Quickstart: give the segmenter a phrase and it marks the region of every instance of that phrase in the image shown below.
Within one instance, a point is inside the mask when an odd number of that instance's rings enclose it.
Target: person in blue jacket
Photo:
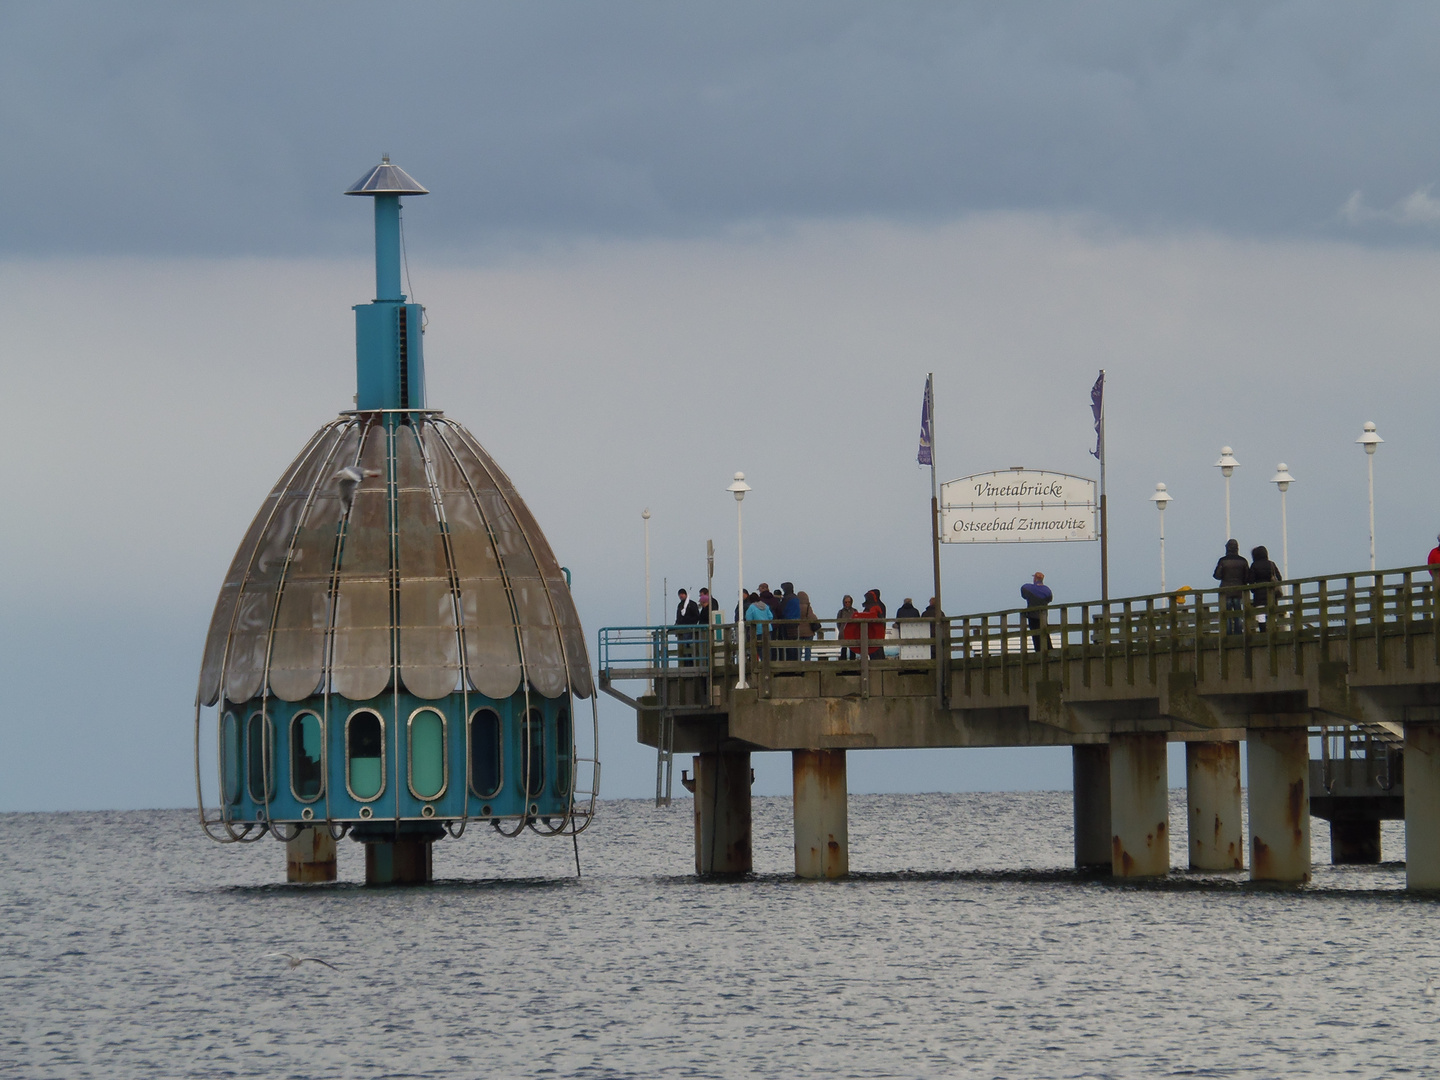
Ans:
[[[1053,591],[1044,584],[1044,573],[1036,571],[1031,582],[1021,586],[1021,594],[1029,609],[1034,609],[1036,613],[1027,615],[1027,624],[1032,631],[1038,631],[1042,629],[1044,621],[1043,609],[1053,602]],[[1037,632],[1031,635],[1034,649],[1037,653],[1044,648],[1048,638],[1047,634]]]
[[[760,661],[759,650],[759,642],[763,635],[763,626],[773,620],[773,613],[768,605],[758,594],[750,594],[750,602],[745,611],[745,621],[747,625],[748,637],[753,644],[755,660],[757,667]]]

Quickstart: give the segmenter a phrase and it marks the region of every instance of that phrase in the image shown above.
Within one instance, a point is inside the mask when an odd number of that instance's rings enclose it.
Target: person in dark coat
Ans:
[[[896,612],[897,619],[918,618],[921,614],[919,610],[914,606],[911,598],[906,597],[900,608]]]
[[[1238,611],[1243,610],[1243,586],[1249,583],[1249,566],[1240,554],[1237,540],[1231,539],[1227,541],[1225,553],[1218,561],[1213,572],[1213,578],[1218,582],[1225,597],[1224,603],[1227,610]],[[1242,632],[1243,616],[1227,618],[1227,633],[1233,634]]]
[[[1277,596],[1277,585],[1284,580],[1280,569],[1268,556],[1268,552],[1265,546],[1257,546],[1252,551],[1252,559],[1247,576],[1249,584],[1263,586],[1257,589],[1252,589],[1252,602],[1255,607],[1263,609],[1275,604]]]
[[[683,588],[677,591],[678,601],[673,625],[682,626],[698,626],[702,620],[698,606],[694,601],[688,599],[688,591]],[[696,634],[692,631],[683,631],[676,634],[682,666],[691,666],[693,662]]]
[[[929,631],[931,637],[936,639],[939,635],[939,620],[944,620],[946,617],[943,610],[939,609],[936,603],[936,599],[932,597],[920,617],[931,619]],[[936,647],[932,646],[931,653],[933,659]]]
[[[843,603],[836,616],[837,626],[837,635],[842,641],[853,638],[858,638],[858,632],[853,635],[849,632],[848,624],[853,620],[857,613],[853,605],[853,597],[847,594],[843,598]],[[857,658],[854,649],[842,644],[840,651],[840,659],[845,660]]]
[[[688,590],[681,588],[678,592],[678,602],[674,621],[674,625],[698,625],[701,621],[698,605],[693,601],[688,599]]]
[[[1044,582],[1044,573],[1038,571],[1033,574],[1032,582],[1021,586],[1021,595],[1026,600],[1027,608],[1035,610],[1035,614],[1027,614],[1026,621],[1031,630],[1040,630],[1044,623],[1043,609],[1053,601],[1053,592]],[[1048,634],[1035,632],[1032,636],[1032,643],[1036,652],[1040,652],[1048,642]]]

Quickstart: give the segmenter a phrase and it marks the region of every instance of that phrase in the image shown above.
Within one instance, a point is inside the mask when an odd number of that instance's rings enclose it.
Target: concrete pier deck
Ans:
[[[600,687],[636,709],[638,738],[662,755],[944,747],[1128,746],[1109,768],[1128,767],[1134,748],[1152,741],[1264,745],[1268,752],[1250,758],[1251,816],[1276,817],[1257,867],[1253,819],[1246,860],[1254,876],[1269,876],[1279,835],[1294,856],[1274,871],[1276,881],[1308,877],[1308,847],[1301,857],[1299,833],[1308,837],[1312,775],[1310,741],[1321,736],[1320,778],[1324,798],[1366,797],[1367,790],[1332,789],[1342,769],[1325,756],[1337,732],[1354,744],[1405,746],[1407,763],[1440,716],[1440,637],[1436,633],[1436,588],[1428,568],[1407,568],[1291,581],[1256,605],[1249,590],[1164,594],[1047,607],[1037,629],[1034,610],[1016,609],[923,621],[925,637],[842,643],[832,622],[823,641],[786,640],[784,625],[770,624],[749,644],[746,685],[739,688],[735,627],[608,628],[600,633]],[[1203,795],[1207,814],[1238,830],[1239,806],[1216,808],[1222,788],[1212,784]],[[654,694],[627,695],[624,686],[653,680]],[[1411,768],[1404,791],[1408,807],[1413,786],[1440,782],[1415,776]],[[1134,792],[1131,780],[1118,791],[1148,805],[1156,795]],[[1131,853],[1130,864],[1156,870],[1158,857],[1138,861]],[[1115,822],[1111,840],[1129,850]]]

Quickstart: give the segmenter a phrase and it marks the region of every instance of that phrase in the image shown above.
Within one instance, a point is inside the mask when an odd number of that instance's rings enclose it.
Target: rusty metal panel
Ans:
[[[301,469],[318,455],[327,454],[341,424],[337,422],[322,427],[295,458],[269,494],[251,523],[236,552],[225,578],[213,612],[203,658],[198,696],[202,705],[212,705],[218,700],[226,651],[226,647],[242,586],[261,538],[282,496]]]
[[[270,649],[269,678],[271,692],[284,701],[298,701],[317,691],[323,674],[326,633],[329,627],[329,596],[337,547],[338,529],[343,510],[335,472],[354,461],[360,440],[360,425],[351,423],[343,432],[328,465],[319,477],[304,520],[294,537],[280,597]]]
[[[522,675],[515,617],[500,563],[486,523],[473,496],[471,483],[458,463],[450,445],[434,427],[427,427],[424,436],[444,509],[459,592],[461,625],[463,629],[465,669],[471,685],[479,692],[496,700],[508,697],[520,686]]]
[[[340,561],[334,619],[332,684],[335,691],[353,700],[366,700],[379,694],[389,682],[392,662],[391,649],[392,620],[390,579],[391,541],[385,482],[386,462],[385,433],[376,425],[369,428],[361,454],[360,469],[379,472],[380,476],[360,481],[346,522]]]
[[[507,477],[467,430],[452,422],[448,426],[455,436],[451,443],[472,488],[495,545],[499,561],[508,582],[520,635],[526,677],[537,691],[548,697],[558,697],[568,686],[577,696],[586,697],[594,691],[579,621],[555,557],[537,523]]]
[[[413,429],[406,427],[396,432],[397,522],[400,663],[401,677],[406,687],[419,698],[434,700],[445,696],[457,688],[460,669],[454,594],[451,588],[448,552],[420,447]]]

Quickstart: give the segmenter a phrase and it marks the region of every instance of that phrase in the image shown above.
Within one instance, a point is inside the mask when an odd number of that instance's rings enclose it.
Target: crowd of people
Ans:
[[[763,581],[755,591],[744,590],[742,602],[735,612],[737,622],[743,617],[753,649],[767,632],[771,642],[797,642],[772,646],[771,660],[810,660],[814,641],[826,638],[826,626],[816,614],[808,595],[786,580],[776,591]],[[1233,634],[1243,631],[1244,592],[1249,591],[1252,607],[1259,610],[1258,627],[1265,628],[1265,611],[1274,604],[1284,578],[1280,567],[1271,559],[1264,544],[1252,548],[1249,562],[1241,555],[1238,540],[1230,539],[1214,570],[1227,613],[1226,632]],[[859,659],[863,650],[876,659],[885,656],[888,610],[878,587],[865,591],[860,606],[855,605],[853,595],[846,594],[835,617],[841,660]],[[1045,612],[1055,599],[1043,572],[1036,571],[1020,591],[1027,608],[1025,619],[1036,652],[1049,646]],[[900,637],[935,637],[937,621],[946,618],[932,597],[924,611],[918,610],[908,596],[895,613],[895,627]],[[719,604],[707,589],[700,589],[698,601],[689,599],[687,590],[679,589],[674,625],[706,625],[718,620]],[[1440,578],[1440,543],[1427,558],[1433,574]],[[933,646],[924,645],[922,656],[933,656]],[[1187,585],[1175,594],[1182,599],[1190,591]]]
[[[815,611],[807,593],[786,580],[774,591],[766,581],[755,590],[744,589],[742,602],[735,612],[737,622],[743,616],[752,646],[767,634],[772,643],[771,660],[811,660],[814,641],[826,639],[827,628]],[[862,605],[857,608],[851,595],[845,595],[835,619],[841,659],[858,659],[863,648],[872,659],[884,656],[889,611],[877,587],[865,592]],[[701,589],[697,600],[690,599],[687,589],[679,589],[673,626],[704,626],[714,621],[720,606],[708,589]],[[908,596],[895,612],[897,632],[902,636],[934,637],[936,618],[945,618],[932,599],[922,613]],[[680,636],[682,658],[692,655],[697,635]],[[930,646],[924,647],[924,656],[933,655]],[[925,622],[907,624],[907,620],[929,620]]]
[[[759,650],[761,639],[769,637],[771,660],[811,660],[814,641],[826,639],[827,626],[816,613],[807,592],[795,589],[793,582],[785,581],[775,591],[764,581],[753,591],[745,589],[734,618],[745,623],[751,650]],[[1264,546],[1253,547],[1249,563],[1239,552],[1238,540],[1230,539],[1212,574],[1223,593],[1226,610],[1238,613],[1227,617],[1227,633],[1240,633],[1243,623],[1244,592],[1249,588],[1253,606],[1263,610],[1271,604],[1284,577]],[[846,594],[834,618],[841,660],[858,660],[864,651],[872,660],[885,657],[889,612],[878,588],[867,589],[857,607],[851,594]],[[1025,618],[1036,653],[1050,646],[1045,610],[1055,599],[1040,570],[1019,589],[1027,609]],[[946,618],[932,597],[922,612],[908,596],[895,612],[895,629],[900,637],[935,638],[938,620]],[[700,590],[698,602],[679,589],[674,625],[705,625],[719,621],[719,604],[706,588]],[[933,644],[912,647],[916,656],[933,657]],[[1438,545],[1429,560],[1440,570],[1440,549]],[[692,639],[682,638],[682,655],[692,655],[694,650],[684,645]],[[902,645],[899,652],[903,660],[909,650]]]

